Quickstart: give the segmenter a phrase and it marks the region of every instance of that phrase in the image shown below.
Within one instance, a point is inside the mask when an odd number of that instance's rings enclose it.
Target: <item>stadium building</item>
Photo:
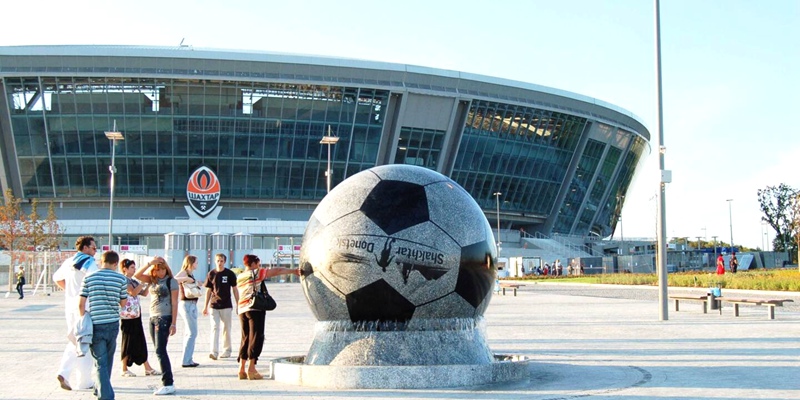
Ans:
[[[279,250],[295,251],[309,216],[327,191],[327,170],[332,187],[361,170],[384,164],[412,164],[442,172],[463,186],[483,209],[492,226],[532,234],[607,237],[615,230],[624,197],[645,152],[650,152],[649,133],[642,121],[627,111],[592,98],[542,86],[467,73],[391,63],[286,54],[198,49],[187,47],[84,46],[0,47],[0,83],[4,95],[0,101],[0,185],[27,203],[37,198],[43,207],[53,201],[65,232],[64,246],[70,249],[75,237],[92,233],[100,245],[108,245],[109,229],[115,245],[152,254],[172,249],[207,251],[227,248],[260,252],[271,257]],[[110,165],[116,166],[112,198]],[[121,138],[107,137],[106,132],[121,132]],[[110,207],[113,211],[113,226],[109,222]]]

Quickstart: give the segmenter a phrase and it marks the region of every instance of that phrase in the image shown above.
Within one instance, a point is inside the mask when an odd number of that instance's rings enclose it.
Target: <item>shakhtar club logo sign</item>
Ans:
[[[187,197],[191,208],[201,217],[205,217],[215,209],[220,199],[220,184],[216,175],[212,170],[207,167],[203,166],[193,172],[189,179],[187,187]]]

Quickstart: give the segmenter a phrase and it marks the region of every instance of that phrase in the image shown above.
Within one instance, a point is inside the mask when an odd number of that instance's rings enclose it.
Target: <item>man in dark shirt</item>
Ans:
[[[212,329],[210,340],[211,342],[209,358],[215,360],[219,357],[228,358],[231,354],[231,323],[233,307],[238,301],[239,295],[236,283],[236,275],[230,270],[225,267],[227,256],[219,252],[215,257],[216,268],[208,273],[205,285],[206,289],[205,303],[202,311],[202,315],[209,315],[209,304],[211,309],[210,318]],[[221,356],[218,352],[219,344],[220,322],[222,322],[223,350]],[[235,301],[232,301],[231,292]]]

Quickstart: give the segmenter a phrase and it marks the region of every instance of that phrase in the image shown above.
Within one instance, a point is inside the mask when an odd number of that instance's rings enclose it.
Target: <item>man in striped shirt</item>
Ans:
[[[90,347],[92,356],[94,360],[94,378],[95,384],[94,393],[98,399],[114,399],[114,393],[110,379],[116,345],[116,339],[119,332],[119,315],[120,307],[124,306],[127,298],[127,280],[125,276],[116,271],[119,257],[115,251],[107,251],[101,255],[101,268],[85,277],[81,287],[78,311],[82,318],[87,310],[89,311],[93,327],[92,340]],[[88,310],[85,307],[88,299]]]

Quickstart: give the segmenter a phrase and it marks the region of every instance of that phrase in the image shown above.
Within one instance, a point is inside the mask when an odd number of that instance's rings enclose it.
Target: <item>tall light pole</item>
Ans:
[[[621,211],[622,213],[622,206],[624,203],[624,195],[618,195],[617,198],[617,208],[619,211],[619,213],[617,217],[620,225],[621,248],[621,250],[624,250],[624,234],[622,220]],[[623,253],[623,251],[620,251],[621,256]]]
[[[275,266],[276,268],[280,267],[280,258],[281,254],[280,252],[279,237],[275,237],[275,249],[276,249],[274,258],[275,262]]]
[[[700,250],[701,246],[701,238],[702,238],[701,236],[697,236],[697,242],[696,249],[699,250]]]
[[[715,267],[716,266],[717,254],[717,237],[719,236],[712,236],[714,249],[714,257],[713,264],[711,264]]]
[[[800,190],[794,193],[795,197],[793,207],[793,213],[795,216],[794,223],[797,224],[797,215],[800,214]],[[797,246],[797,254],[798,270],[800,270],[800,233],[796,233],[795,239]]]
[[[498,257],[499,259],[500,251],[500,247],[501,243],[500,236],[500,225],[499,204],[499,197],[503,194],[500,192],[494,192],[493,194],[496,198],[496,208],[497,230],[497,237],[496,239],[497,243],[497,247]]]
[[[656,60],[656,97],[659,146],[659,163],[660,177],[658,195],[659,201],[658,205],[659,217],[657,221],[658,232],[658,244],[657,248],[659,300],[660,320],[664,321],[668,320],[667,272],[666,263],[666,184],[671,182],[671,171],[665,169],[665,154],[666,150],[664,138],[661,61],[660,18],[660,5],[659,0],[654,0],[654,17]]]
[[[327,193],[329,193],[331,188],[331,146],[337,144],[340,138],[331,135],[331,127],[329,124],[328,128],[328,132],[327,136],[323,136],[319,144],[328,145],[327,169],[326,170],[326,183]]]
[[[730,232],[730,252],[733,253],[733,246],[734,248],[733,239],[732,218],[732,210],[731,206],[733,199],[727,199],[726,201],[728,202],[729,206],[729,212]]]
[[[116,120],[114,120],[112,131],[106,131],[105,136],[110,140],[112,153],[111,164],[109,168],[110,174],[110,194],[109,217],[109,225],[108,240],[109,250],[111,250],[113,243],[112,235],[113,227],[113,204],[114,200],[115,178],[116,171],[115,162],[115,147],[117,140],[124,140],[124,137],[121,132],[117,131],[116,126]]]

